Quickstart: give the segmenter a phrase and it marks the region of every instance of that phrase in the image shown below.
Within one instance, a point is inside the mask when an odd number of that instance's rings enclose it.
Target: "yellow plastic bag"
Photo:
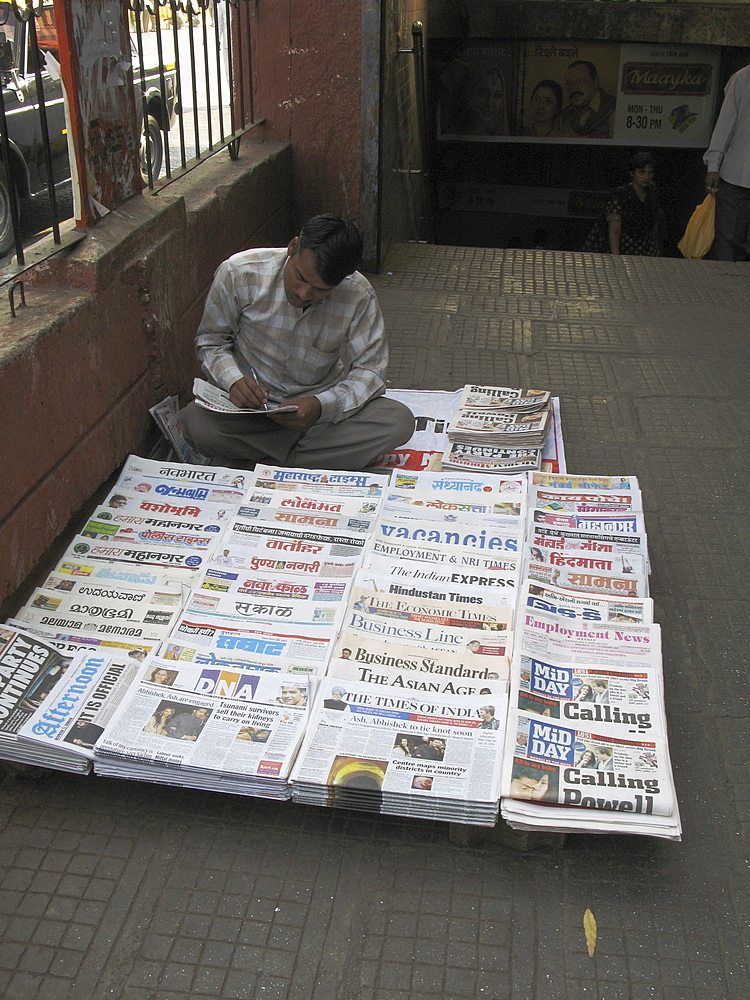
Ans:
[[[702,259],[710,249],[714,239],[715,211],[715,195],[707,194],[703,202],[696,207],[689,221],[683,236],[678,244],[678,248],[684,257],[690,259]]]

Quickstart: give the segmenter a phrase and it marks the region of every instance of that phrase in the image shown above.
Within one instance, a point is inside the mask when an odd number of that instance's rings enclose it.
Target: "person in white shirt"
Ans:
[[[384,397],[388,352],[382,315],[372,285],[354,269],[362,254],[362,240],[353,223],[326,213],[309,220],[286,248],[248,250],[234,255],[218,267],[196,338],[196,350],[207,378],[225,390],[236,407],[263,409],[261,414],[225,415],[191,403],[182,410],[183,434],[196,451],[223,464],[250,465],[262,461],[296,467],[358,470],[407,441],[413,433],[414,418],[407,406]],[[294,404],[294,412],[275,412],[281,404]]]
[[[725,88],[725,97],[706,152],[703,158],[707,168],[706,191],[716,196],[715,236],[713,246],[714,259],[729,261],[741,261],[749,258],[748,233],[750,226],[750,65],[732,75]]]

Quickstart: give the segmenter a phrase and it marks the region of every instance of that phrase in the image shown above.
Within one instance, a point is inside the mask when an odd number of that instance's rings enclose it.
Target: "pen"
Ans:
[[[250,366],[250,373],[251,375],[260,388],[260,382],[256,371],[253,366]],[[267,411],[269,408],[267,401],[262,404],[262,409]]]

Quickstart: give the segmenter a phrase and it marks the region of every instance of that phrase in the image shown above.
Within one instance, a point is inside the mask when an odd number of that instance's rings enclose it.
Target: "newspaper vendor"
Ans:
[[[356,470],[407,441],[413,433],[414,417],[405,405],[383,397],[388,356],[383,319],[373,288],[355,268],[363,250],[360,235],[352,223],[328,213],[311,218],[285,249],[254,249],[235,254],[218,267],[196,338],[197,354],[209,379],[229,393],[230,402],[239,407],[264,410],[260,414],[226,414],[205,409],[193,402],[182,410],[183,431],[188,442],[200,453],[238,467],[264,461],[288,466]],[[294,404],[294,412],[276,412],[278,404]]]

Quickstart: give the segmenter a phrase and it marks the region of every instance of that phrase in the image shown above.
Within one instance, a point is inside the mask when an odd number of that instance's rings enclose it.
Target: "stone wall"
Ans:
[[[288,143],[244,139],[237,162],[222,153],[155,194],[134,198],[103,219],[75,248],[57,255],[23,275],[26,303],[12,320],[7,298],[0,309],[0,602],[15,590],[77,511],[131,451],[141,453],[153,431],[148,407],[174,392],[187,401],[197,366],[192,342],[215,267],[229,255],[247,247],[286,245],[292,233],[292,154]]]

